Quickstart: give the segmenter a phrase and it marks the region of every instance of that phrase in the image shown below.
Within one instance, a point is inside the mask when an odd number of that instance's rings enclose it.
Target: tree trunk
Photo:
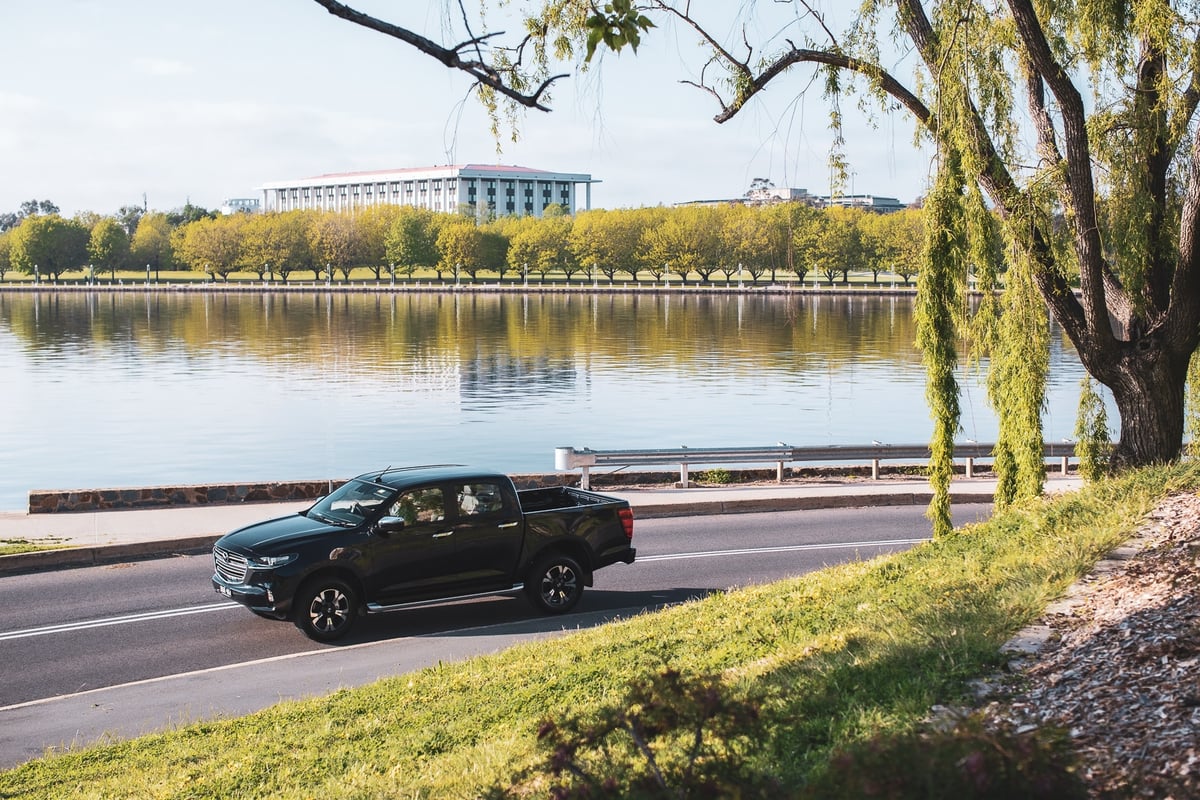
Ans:
[[[1103,382],[1111,389],[1119,415],[1121,427],[1119,441],[1112,456],[1112,466],[1117,469],[1173,462],[1180,456],[1185,420],[1185,389],[1188,359],[1175,357],[1158,342],[1143,339],[1139,342],[1126,343],[1126,350],[1104,374]]]

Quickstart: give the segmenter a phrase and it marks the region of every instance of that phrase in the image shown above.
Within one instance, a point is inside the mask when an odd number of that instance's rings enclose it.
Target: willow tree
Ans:
[[[1046,306],[1073,343],[1087,372],[1111,391],[1120,419],[1120,437],[1111,457],[1116,468],[1176,460],[1183,441],[1186,374],[1200,334],[1200,138],[1195,133],[1200,76],[1200,3],[1141,0],[864,0],[854,10],[840,9],[834,18],[806,0],[707,5],[712,19],[699,19],[700,5],[682,0],[528,0],[525,25],[513,40],[480,24],[467,26],[460,43],[446,47],[328,0],[315,0],[331,12],[404,41],[473,77],[483,99],[498,116],[506,109],[548,109],[549,87],[600,50],[633,47],[669,22],[691,30],[704,46],[705,62],[691,83],[715,99],[718,123],[730,120],[767,87],[799,95],[814,85],[825,92],[835,130],[832,166],[842,169],[840,103],[850,94],[878,102],[879,113],[906,113],[936,155],[936,169],[926,208],[928,238],[918,288],[919,340],[929,372],[929,396],[935,417],[935,528],[950,525],[945,501],[953,443],[959,424],[955,372],[965,331],[990,355],[989,397],[999,416],[1001,503],[1042,488],[1041,425],[1046,366]],[[1003,288],[998,300],[989,294],[977,313],[966,313],[970,275],[981,289]],[[997,236],[1003,236],[1006,272],[998,283]],[[465,4],[458,0],[453,16],[467,17]],[[510,10],[521,3],[487,4]]]

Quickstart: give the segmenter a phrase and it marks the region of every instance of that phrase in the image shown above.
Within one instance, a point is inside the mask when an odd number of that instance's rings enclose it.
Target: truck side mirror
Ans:
[[[378,521],[374,527],[374,532],[381,535],[385,536],[401,530],[406,526],[406,522],[404,518],[399,516],[383,516]]]

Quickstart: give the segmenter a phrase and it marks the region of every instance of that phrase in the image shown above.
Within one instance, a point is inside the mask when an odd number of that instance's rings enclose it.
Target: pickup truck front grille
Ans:
[[[214,547],[213,552],[214,568],[216,573],[226,580],[231,582],[240,584],[245,582],[247,570],[247,559],[242,556],[219,547]]]

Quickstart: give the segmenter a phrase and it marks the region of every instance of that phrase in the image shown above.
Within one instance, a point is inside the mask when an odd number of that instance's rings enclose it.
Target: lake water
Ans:
[[[853,296],[403,293],[215,293],[134,292],[0,292],[0,368],[5,376],[0,431],[0,509],[24,509],[29,490],[342,477],[389,464],[470,463],[510,472],[552,471],[556,446],[598,449],[847,444],[928,442],[931,427],[909,296]],[[1051,442],[1072,435],[1082,371],[1074,352],[1055,328],[1045,437]],[[979,375],[963,374],[963,438],[993,442],[997,430]]]

